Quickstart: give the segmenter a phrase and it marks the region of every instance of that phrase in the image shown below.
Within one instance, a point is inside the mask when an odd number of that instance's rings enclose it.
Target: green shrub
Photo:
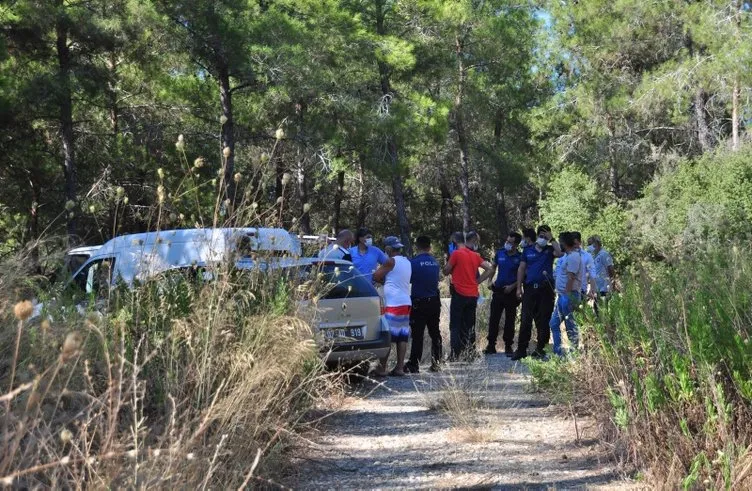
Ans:
[[[624,290],[613,297],[600,319],[584,319],[585,351],[571,363],[531,364],[532,375],[538,387],[564,401],[572,401],[601,420],[605,438],[622,441],[625,454],[639,468],[645,468],[655,481],[670,486],[692,487],[700,483],[716,487],[748,487],[752,482],[750,446],[752,442],[752,395],[750,385],[752,366],[752,253],[733,247],[723,254],[710,250],[674,264],[643,264],[634,275],[624,281]]]

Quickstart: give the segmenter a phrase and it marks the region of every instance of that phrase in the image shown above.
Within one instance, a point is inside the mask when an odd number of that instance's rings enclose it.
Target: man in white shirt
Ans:
[[[350,254],[350,248],[354,241],[354,235],[349,229],[343,229],[337,234],[336,241],[333,243],[328,245],[319,252],[318,258],[324,260],[341,260],[352,261],[352,258]]]
[[[574,234],[570,232],[566,232],[560,235],[561,247],[567,254],[560,259],[557,265],[555,277],[555,285],[557,296],[556,304],[550,320],[550,326],[553,342],[553,350],[555,354],[560,356],[564,355],[561,336],[561,323],[564,323],[570,345],[573,349],[578,349],[579,339],[579,332],[573,314],[581,300],[582,283],[581,279],[584,266],[581,251],[576,248]]]

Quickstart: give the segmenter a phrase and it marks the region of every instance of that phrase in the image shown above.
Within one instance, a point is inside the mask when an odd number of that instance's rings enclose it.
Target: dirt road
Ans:
[[[381,383],[369,381],[357,386],[344,401],[332,401],[332,407],[322,409],[335,411],[298,450],[297,473],[288,483],[296,489],[450,488],[516,489],[641,489],[640,485],[622,480],[601,445],[592,439],[595,433],[592,421],[572,418],[565,407],[551,405],[540,395],[532,393],[526,367],[501,354],[482,357],[474,363],[451,364],[441,373],[426,372],[400,377],[390,377]],[[442,325],[444,343],[448,342],[448,301],[444,301]],[[483,327],[487,314],[485,305],[479,308],[479,327]],[[431,352],[426,338],[425,361]]]
[[[359,488],[413,488],[458,487],[547,489],[553,486],[558,489],[586,488],[633,489],[637,487],[621,480],[597,443],[587,439],[589,421],[578,420],[578,428],[581,438],[578,443],[574,420],[560,407],[553,407],[540,397],[530,392],[528,378],[521,365],[500,354],[491,356],[472,364],[458,364],[439,374],[429,373],[389,379],[382,386],[366,383],[344,403],[338,413],[327,421],[300,459],[296,488],[338,489]]]

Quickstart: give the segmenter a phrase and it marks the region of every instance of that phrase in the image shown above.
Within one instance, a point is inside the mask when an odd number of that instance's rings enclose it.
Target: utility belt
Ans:
[[[527,289],[541,289],[545,288],[550,290],[554,290],[553,289],[549,281],[545,280],[540,281],[542,282],[537,282],[525,283],[524,286]]]

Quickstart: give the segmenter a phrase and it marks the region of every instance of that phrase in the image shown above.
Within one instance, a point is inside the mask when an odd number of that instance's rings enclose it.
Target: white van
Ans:
[[[102,286],[111,286],[116,280],[131,286],[135,280],[144,280],[164,271],[196,265],[203,265],[221,262],[236,253],[238,261],[260,252],[275,256],[300,257],[301,245],[297,237],[283,229],[273,228],[219,228],[214,229],[194,229],[172,230],[126,235],[114,238],[100,246],[94,246],[88,251],[77,251],[91,253],[87,261],[74,273],[72,278],[79,288],[88,294],[98,292]]]

